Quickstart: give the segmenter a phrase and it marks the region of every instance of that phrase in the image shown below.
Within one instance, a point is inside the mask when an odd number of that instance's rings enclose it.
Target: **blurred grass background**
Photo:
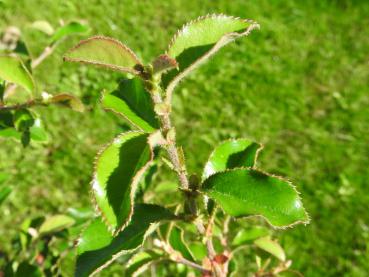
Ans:
[[[84,19],[93,28],[91,33],[115,37],[130,46],[146,63],[162,52],[175,31],[185,22],[208,13],[222,13],[257,20],[262,29],[226,48],[179,86],[175,94],[174,103],[174,120],[178,128],[179,139],[185,150],[190,171],[199,173],[214,144],[231,137],[248,137],[266,144],[259,160],[259,166],[267,171],[287,176],[296,184],[312,220],[310,225],[278,232],[278,236],[288,255],[293,261],[293,267],[308,276],[369,276],[369,270],[369,110],[369,1],[321,0],[312,1],[220,0],[215,1],[175,0],[161,1],[75,0],[71,1],[9,0],[3,2],[0,12],[0,29],[13,24],[21,29],[32,52],[36,57],[46,43],[46,38],[40,33],[31,30],[26,26],[36,20],[47,20],[56,26],[60,20]],[[81,114],[65,109],[38,109],[44,119],[52,139],[46,146],[34,145],[24,150],[18,142],[0,139],[0,171],[11,173],[14,191],[0,210],[0,250],[9,248],[9,238],[20,223],[29,216],[62,213],[69,207],[89,206],[89,185],[93,158],[98,148],[125,127],[119,120],[101,110],[96,103],[100,90],[114,87],[114,77],[109,72],[62,63],[61,55],[81,38],[73,38],[63,43],[56,53],[43,63],[35,72],[41,89],[51,93],[70,92],[82,98],[89,107],[89,111]]]

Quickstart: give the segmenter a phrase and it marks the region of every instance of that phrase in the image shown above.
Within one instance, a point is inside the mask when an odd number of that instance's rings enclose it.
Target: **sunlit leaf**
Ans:
[[[135,68],[136,65],[141,63],[131,49],[130,49],[119,41],[111,38],[96,36],[82,41],[73,48],[71,49],[65,54],[64,59],[71,62],[79,62],[103,67],[119,71],[136,74],[140,73]]]
[[[203,174],[203,179],[204,179],[217,172],[223,171],[229,169],[240,167],[253,167],[255,164],[258,151],[263,147],[259,144],[251,141],[247,139],[232,139],[227,141],[226,141],[217,146],[211,154],[205,166]]]
[[[77,259],[75,276],[83,277],[99,271],[108,265],[120,256],[126,254],[131,253],[141,246],[148,235],[153,231],[156,224],[162,221],[174,220],[176,218],[172,213],[160,206],[148,204],[140,204],[135,206],[133,217],[129,225],[114,237],[111,234],[100,218],[94,220],[81,235],[77,248],[78,259]]]
[[[111,228],[111,230],[116,232],[122,229],[129,221],[133,212],[133,205],[135,192],[140,179],[149,165],[153,158],[153,154],[151,148],[148,143],[148,134],[136,131],[121,134],[117,137],[100,152],[96,158],[94,175],[92,182],[92,190],[97,206],[105,220]]]
[[[61,39],[71,35],[78,34],[85,34],[89,31],[89,27],[86,25],[79,22],[71,22],[63,26],[56,30],[51,39],[52,42],[55,42]]]
[[[110,110],[122,116],[139,129],[149,132],[159,128],[159,124],[154,111],[154,107],[150,95],[145,89],[142,81],[138,77],[133,79],[124,79],[119,83],[119,87],[111,93],[104,93],[101,100],[101,104],[105,109]]]
[[[32,28],[40,31],[50,36],[55,32],[54,28],[52,26],[48,21],[44,20],[39,20],[34,22],[29,26]]]
[[[258,239],[254,242],[256,246],[257,246],[263,250],[271,254],[277,258],[282,261],[285,261],[286,259],[285,253],[282,247],[280,246],[278,242],[273,240],[268,237],[263,237]]]
[[[56,232],[69,227],[73,225],[76,221],[74,219],[68,216],[64,215],[54,215],[54,216],[47,218],[40,227],[39,232],[41,235],[44,234]]]
[[[257,215],[264,217],[270,224],[276,227],[284,227],[299,223],[307,223],[309,219],[297,191],[289,182],[278,177],[268,175],[262,172],[252,169],[245,169],[239,168],[214,174],[204,181],[202,190],[219,205],[227,213],[233,216],[238,217]]]
[[[190,22],[182,27],[173,38],[168,48],[167,52],[168,56],[177,60],[179,67],[179,73],[171,71],[171,74],[168,75],[167,79],[171,80],[167,88],[167,91],[172,92],[177,84],[192,71],[208,59],[220,49],[229,43],[240,37],[247,36],[253,29],[258,28],[259,25],[252,21],[224,15],[208,15]]]
[[[26,67],[20,59],[16,57],[10,56],[0,56],[0,78],[8,82],[17,84],[17,85],[21,86],[29,92],[32,92],[34,89],[34,82],[32,76]]]

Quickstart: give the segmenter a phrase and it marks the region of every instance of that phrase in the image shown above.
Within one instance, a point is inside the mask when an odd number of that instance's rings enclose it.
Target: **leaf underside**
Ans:
[[[143,82],[138,78],[134,78],[132,79],[124,79],[119,83],[119,87],[113,92],[103,94],[101,101],[102,107],[108,110],[110,110],[122,116],[135,126],[144,131],[151,132],[160,127],[154,111],[154,106],[149,93],[145,90]]]
[[[239,168],[214,174],[204,181],[202,190],[221,207],[224,211],[232,216],[241,217],[256,215],[263,216],[269,223],[275,227],[287,227],[297,223],[308,223],[308,218],[299,196],[296,190],[289,182],[277,177],[271,176],[257,170],[244,168]]]
[[[251,30],[258,27],[256,23],[252,21],[224,15],[208,15],[190,22],[182,27],[173,38],[168,48],[167,53],[168,55],[176,60],[179,66],[179,72],[171,71],[164,79],[164,85],[168,85],[168,90],[173,90],[180,80],[186,76],[203,62],[209,58],[221,48],[237,38],[248,35]]]
[[[203,179],[204,179],[217,172],[220,172],[229,169],[240,167],[254,167],[256,162],[258,151],[263,147],[259,144],[251,141],[247,139],[232,139],[227,141],[226,141],[217,146],[211,154],[205,166],[203,174]]]
[[[26,67],[20,59],[12,56],[0,56],[0,79],[19,85],[25,89],[29,92],[34,92],[34,82],[32,76]]]
[[[153,154],[148,144],[148,134],[137,131],[133,132],[124,133],[117,137],[98,154],[95,165],[95,169],[92,184],[92,190],[97,206],[106,222],[112,231],[116,232],[122,229],[129,221],[132,215],[133,209],[134,195],[140,178],[149,165],[153,158]]]
[[[113,237],[105,225],[100,218],[95,219],[82,234],[77,245],[77,258],[75,276],[81,277],[88,276],[99,271],[121,255],[131,253],[143,244],[146,237],[151,230],[150,226],[161,221],[175,220],[175,216],[171,212],[160,206],[149,204],[137,204],[135,208],[134,214],[130,223],[125,229]]]
[[[141,64],[137,57],[133,52],[133,51],[119,41],[111,38],[99,36],[96,36],[82,41],[73,48],[68,51],[64,57],[64,60],[74,62],[79,62],[103,67],[123,72],[138,74],[138,73],[135,69],[135,65]]]

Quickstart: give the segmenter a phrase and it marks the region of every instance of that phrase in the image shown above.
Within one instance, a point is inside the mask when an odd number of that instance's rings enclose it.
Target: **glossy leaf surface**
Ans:
[[[78,62],[100,66],[119,71],[132,73],[137,75],[137,71],[134,69],[134,65],[141,64],[136,55],[126,46],[119,41],[111,38],[103,37],[99,36],[95,36],[81,42],[73,48],[68,51],[64,57],[65,61]]]
[[[172,226],[168,237],[168,241],[172,248],[180,253],[186,259],[191,261],[195,261],[194,260],[193,256],[184,240],[183,234],[183,230],[175,226]]]
[[[148,134],[140,132],[128,132],[118,136],[99,153],[96,160],[94,174],[92,182],[92,191],[98,207],[103,217],[113,231],[117,232],[128,223],[131,217],[133,210],[134,195],[139,181],[144,172],[147,168],[152,160],[153,156],[152,152],[148,144]]]
[[[114,91],[110,93],[107,93],[102,96],[101,103],[104,108],[112,111],[122,116],[139,129],[149,132],[159,128],[158,120],[155,115],[154,108],[150,95],[145,89],[142,81],[138,78],[131,79],[125,79],[121,81],[118,88]]]
[[[122,231],[117,234],[114,238],[100,218],[94,220],[82,234],[77,247],[77,259],[75,276],[83,277],[99,271],[121,255],[131,253],[141,246],[148,234],[152,231],[150,227],[161,221],[175,220],[175,216],[171,212],[160,206],[148,204],[140,204],[135,206],[135,212],[129,225]]]
[[[279,243],[273,240],[268,237],[263,237],[258,239],[254,242],[256,246],[271,254],[277,258],[282,261],[285,261],[286,259],[285,253],[283,249],[279,244]]]
[[[243,168],[216,173],[205,180],[203,184],[203,191],[219,205],[227,213],[233,216],[238,217],[257,215],[263,216],[272,225],[276,227],[284,227],[299,223],[308,223],[308,217],[304,209],[298,193],[295,189],[289,182],[277,177],[271,176],[253,169],[241,169]]]
[[[262,146],[259,144],[246,139],[233,139],[224,142],[217,146],[211,154],[205,166],[203,174],[204,179],[217,172],[223,171],[229,169],[240,167],[253,167],[256,161],[258,150],[260,150]]]
[[[15,57],[9,56],[0,56],[0,78],[8,82],[16,84],[22,87],[28,91],[28,92],[32,92],[34,89],[34,82],[32,76],[26,67],[21,60]]]

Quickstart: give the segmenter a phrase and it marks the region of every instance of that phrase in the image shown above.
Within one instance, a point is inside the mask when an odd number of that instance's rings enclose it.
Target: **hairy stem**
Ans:
[[[161,95],[161,89],[159,85],[159,80],[151,79],[148,83],[148,88],[155,106],[164,105],[168,105],[159,113],[157,113],[160,123],[162,133],[166,140],[165,148],[169,156],[169,158],[178,176],[182,190],[185,192],[186,200],[190,207],[191,213],[193,216],[197,217],[194,222],[199,233],[204,237],[209,259],[212,265],[212,271],[216,277],[222,277],[226,276],[226,273],[222,271],[221,267],[213,261],[216,254],[211,236],[208,238],[208,231],[205,227],[203,220],[197,216],[196,192],[193,193],[188,177],[186,166],[183,160],[182,160],[176,144],[175,129],[172,125],[170,117],[171,106],[170,102],[164,101]],[[206,273],[210,271],[198,265],[181,257],[177,262],[199,269]]]

